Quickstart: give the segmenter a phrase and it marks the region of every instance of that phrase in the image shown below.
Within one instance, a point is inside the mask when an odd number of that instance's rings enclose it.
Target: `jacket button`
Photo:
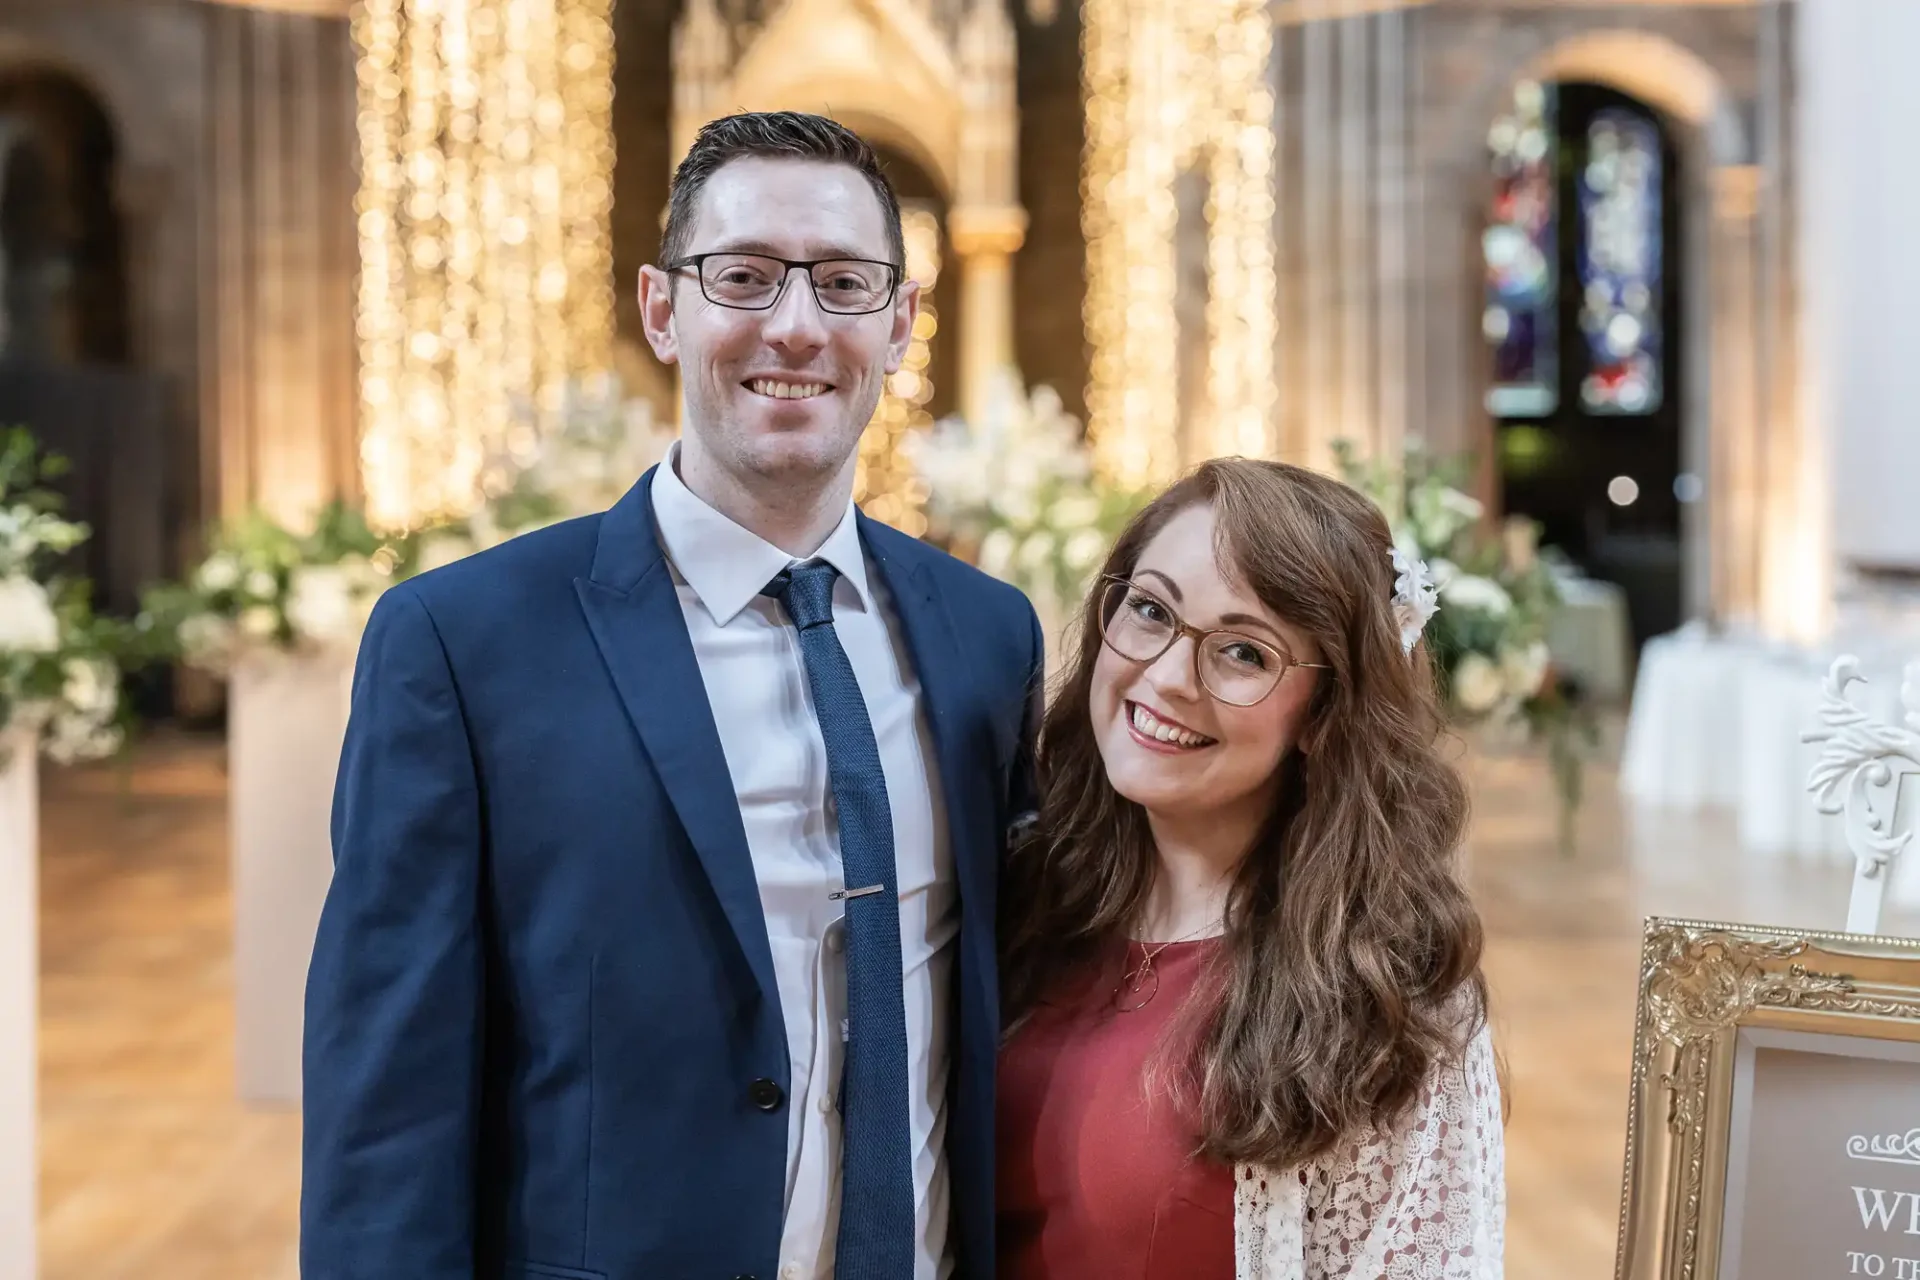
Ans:
[[[765,1112],[772,1112],[778,1110],[785,1100],[784,1090],[773,1079],[761,1078],[753,1081],[749,1089],[749,1099],[755,1107]]]

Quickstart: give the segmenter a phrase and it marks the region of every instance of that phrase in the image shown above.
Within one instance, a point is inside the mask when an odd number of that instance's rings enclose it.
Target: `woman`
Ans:
[[[1080,649],[1041,730],[1042,810],[1004,885],[1007,1041],[1002,1056],[999,1113],[999,1274],[1006,1280],[1284,1280],[1499,1277],[1504,1213],[1499,1089],[1486,1021],[1480,925],[1452,865],[1467,814],[1463,782],[1437,752],[1440,713],[1420,630],[1433,605],[1423,570],[1399,559],[1380,511],[1354,490],[1311,472],[1277,463],[1225,459],[1205,464],[1150,505],[1117,541],[1086,609]]]

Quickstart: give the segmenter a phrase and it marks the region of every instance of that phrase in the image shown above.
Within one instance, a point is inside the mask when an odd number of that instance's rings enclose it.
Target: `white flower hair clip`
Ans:
[[[1395,589],[1392,601],[1394,617],[1399,629],[1403,652],[1410,653],[1421,637],[1427,624],[1439,610],[1438,595],[1430,570],[1424,561],[1408,556],[1396,546],[1391,553],[1392,564],[1396,574]]]

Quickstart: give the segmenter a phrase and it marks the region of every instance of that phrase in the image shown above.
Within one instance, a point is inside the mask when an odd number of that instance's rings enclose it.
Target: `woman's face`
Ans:
[[[1118,793],[1160,819],[1263,819],[1280,766],[1302,732],[1320,670],[1291,668],[1265,698],[1252,706],[1231,705],[1212,695],[1196,674],[1196,641],[1181,635],[1156,660],[1135,662],[1103,643],[1096,660],[1089,696],[1093,728],[1110,782]],[[1251,591],[1223,575],[1215,557],[1215,521],[1212,509],[1201,504],[1179,513],[1146,545],[1130,579],[1134,586],[1116,617],[1135,616],[1157,629],[1176,618],[1200,630],[1228,630],[1271,647],[1299,662],[1320,662],[1320,654],[1303,633],[1267,609]],[[1219,657],[1211,660],[1217,687],[1227,687],[1229,679],[1249,679],[1269,658],[1253,645],[1219,645]]]

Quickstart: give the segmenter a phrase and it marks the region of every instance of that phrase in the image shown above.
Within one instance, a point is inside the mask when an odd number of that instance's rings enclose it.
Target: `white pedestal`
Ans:
[[[300,1097],[304,988],[317,922],[331,876],[330,816],[333,787],[347,720],[351,658],[350,654],[293,655],[265,654],[244,658],[233,671],[229,717],[230,797],[234,907],[237,1073],[239,1096],[250,1102],[293,1103]]]
[[[37,1125],[38,909],[37,764],[31,739],[17,733],[4,742],[8,762],[0,767],[0,1280],[34,1280],[36,1270],[38,1154]]]

